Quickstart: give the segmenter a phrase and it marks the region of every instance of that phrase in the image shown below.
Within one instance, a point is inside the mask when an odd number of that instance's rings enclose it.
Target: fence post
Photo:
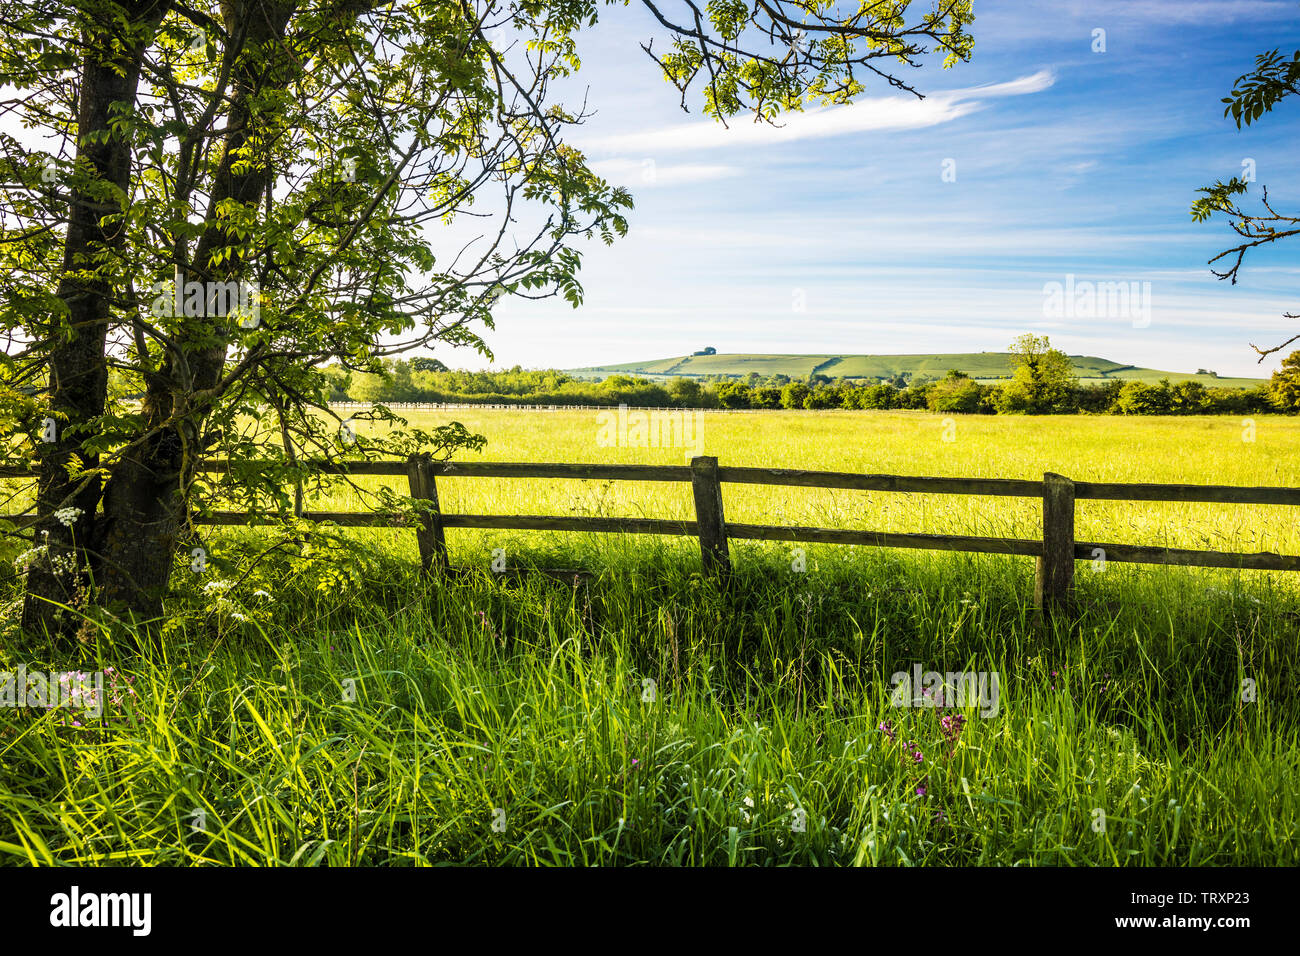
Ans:
[[[423,455],[413,455],[408,460],[408,477],[411,498],[432,502],[429,511],[418,516],[420,523],[416,530],[422,569],[427,574],[433,571],[442,576],[449,568],[449,562],[431,458]]]
[[[1035,592],[1036,609],[1050,617],[1055,612],[1069,613],[1073,605],[1075,532],[1074,525],[1075,498],[1073,481],[1063,476],[1045,472],[1043,480],[1043,555],[1038,558]]]
[[[698,456],[691,459],[692,485],[703,565],[706,574],[724,577],[731,571],[723,511],[723,505],[717,457]]]

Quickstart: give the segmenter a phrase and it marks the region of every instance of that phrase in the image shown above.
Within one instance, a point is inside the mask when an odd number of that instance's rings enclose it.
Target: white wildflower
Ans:
[[[14,566],[20,568],[25,571],[38,559],[44,556],[48,551],[48,546],[42,545],[26,550],[14,559]]]
[[[65,527],[71,527],[84,512],[81,508],[71,507],[56,510],[52,515],[61,524]]]

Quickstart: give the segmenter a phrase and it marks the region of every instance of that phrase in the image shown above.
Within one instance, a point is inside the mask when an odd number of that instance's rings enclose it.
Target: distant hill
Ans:
[[[576,377],[601,380],[617,373],[663,381],[674,377],[701,378],[720,376],[744,378],[754,371],[765,378],[779,373],[799,380],[815,374],[873,381],[905,374],[942,378],[950,369],[957,369],[986,384],[1010,377],[1013,359],[1009,353],[985,352],[975,353],[870,355],[721,353],[708,355],[691,355],[647,361],[563,370]],[[1164,371],[1121,364],[1101,357],[1070,356],[1082,384],[1118,379],[1154,383],[1167,376],[1171,381],[1196,380],[1208,386],[1253,387],[1264,379],[1229,377],[1218,378],[1211,374]]]

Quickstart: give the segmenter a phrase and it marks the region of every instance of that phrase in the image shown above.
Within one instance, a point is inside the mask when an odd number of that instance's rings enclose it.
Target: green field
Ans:
[[[722,464],[891,474],[1038,479],[1049,470],[1078,480],[1300,486],[1300,419],[1284,416],[1258,416],[1248,431],[1240,418],[1214,417],[1103,418],[1099,417],[955,416],[951,442],[945,442],[945,416],[915,411],[784,411],[696,413],[698,448],[599,447],[602,414],[594,411],[459,410],[456,419],[488,439],[483,453],[463,453],[464,460],[490,460],[682,464],[694,453],[717,456]],[[1037,537],[1041,506],[1030,499],[933,496],[736,485],[723,488],[727,517],[737,522],[798,524],[878,530]],[[1226,507],[1206,504],[1138,504],[1088,501],[1078,505],[1078,538],[1208,549],[1300,553],[1300,526],[1285,509],[1267,506]],[[691,519],[694,511],[688,484],[443,478],[438,482],[444,510],[461,513],[592,514]],[[340,493],[318,500],[322,510],[351,510],[362,506],[358,494]],[[575,538],[567,533],[529,533],[521,538],[561,550]],[[406,411],[412,424],[427,427],[445,420],[432,411]],[[455,531],[453,540],[472,540],[479,532]],[[608,541],[605,546],[622,549],[627,542]]]
[[[699,548],[689,539],[580,534],[448,531],[452,563],[471,571],[448,581],[421,581],[409,529],[313,535],[229,531],[209,540],[213,567],[199,575],[178,561],[172,622],[164,635],[109,622],[74,662],[87,670],[114,666],[120,689],[105,718],[72,726],[65,714],[0,708],[0,855],[11,862],[424,865],[449,862],[570,864],[1197,865],[1300,863],[1300,709],[1296,701],[1300,591],[1290,575],[1078,563],[1079,614],[1042,626],[1033,616],[1031,559],[825,546],[808,548],[802,572],[789,545],[732,543],[735,577],[725,589],[699,574]],[[702,413],[699,449],[600,447],[596,413],[471,410],[457,416],[489,440],[482,456],[498,460],[681,463],[692,450],[727,463],[907,474],[1036,478],[1049,469],[1077,479],[1296,486],[1300,481],[1300,422],[1293,418],[956,417],[946,443],[942,416],[907,412]],[[1039,508],[1031,501],[724,486],[729,520],[1034,537]],[[1186,547],[1300,553],[1296,516],[1284,507],[1080,502],[1079,538]],[[662,484],[439,478],[447,512],[691,516],[689,488]],[[1000,675],[1000,705],[993,716],[890,706],[891,675],[914,667]],[[9,604],[0,670],[74,663],[14,629]],[[535,566],[589,570],[589,580],[492,576],[494,554],[513,569]],[[360,492],[338,487],[312,502],[326,508],[358,507]]]
[[[614,374],[631,374],[658,380],[674,377],[745,376],[755,372],[764,377],[781,374],[800,381],[815,373],[837,378],[876,380],[904,374],[941,378],[954,368],[985,384],[1010,378],[1013,358],[1009,353],[983,352],[977,353],[875,355],[791,354],[759,354],[731,353],[702,356],[682,356],[650,361],[570,369],[564,371],[577,377],[603,379]],[[1094,384],[1114,379],[1154,383],[1166,377],[1173,381],[1193,380],[1209,386],[1249,387],[1259,384],[1262,379],[1217,376],[1192,372],[1171,372],[1125,365],[1101,358],[1088,356],[1070,356],[1081,384]]]

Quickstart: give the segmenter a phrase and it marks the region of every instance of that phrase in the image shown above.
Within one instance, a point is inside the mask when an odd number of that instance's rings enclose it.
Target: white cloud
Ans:
[[[1027,95],[1047,89],[1055,83],[1052,72],[1044,70],[1012,81],[931,94],[922,100],[903,95],[859,100],[850,105],[812,110],[782,117],[780,126],[737,120],[728,128],[711,120],[597,138],[583,144],[588,151],[647,156],[669,151],[748,147],[779,144],[865,132],[925,128],[953,121],[980,109],[984,100],[1002,97]]]
[[[610,159],[590,164],[591,168],[599,175],[619,185],[634,187],[638,189],[671,186],[733,177],[742,174],[742,169],[735,166],[716,164],[658,164],[653,160]]]

